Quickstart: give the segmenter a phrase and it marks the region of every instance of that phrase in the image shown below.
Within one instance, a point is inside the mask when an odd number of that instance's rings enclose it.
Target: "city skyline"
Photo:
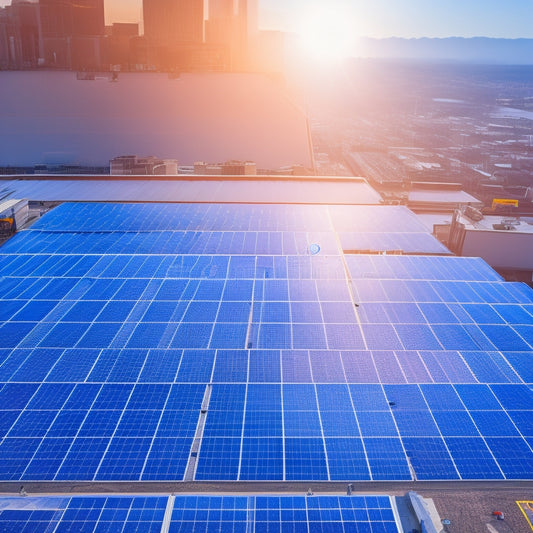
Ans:
[[[529,0],[515,0],[508,2],[497,0],[442,1],[406,0],[400,3],[389,0],[375,0],[370,10],[367,3],[344,0],[333,0],[326,2],[318,0],[273,0],[259,0],[259,21],[261,29],[269,29],[298,32],[304,20],[314,13],[327,13],[333,10],[349,22],[355,35],[379,38],[394,37],[414,38],[421,37],[448,37],[453,36],[468,37],[481,36],[499,38],[533,38],[533,26],[529,23],[533,18],[533,3]],[[142,0],[105,0],[106,23],[121,22],[142,22]],[[10,0],[0,0],[0,7],[12,4]]]

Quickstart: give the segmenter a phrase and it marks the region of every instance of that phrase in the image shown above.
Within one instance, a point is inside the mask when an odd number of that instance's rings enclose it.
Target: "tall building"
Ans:
[[[236,29],[236,37],[238,41],[238,52],[236,58],[236,65],[239,70],[248,70],[251,62],[251,46],[257,38],[258,30],[258,7],[257,0],[238,0],[238,9]]]
[[[143,0],[144,38],[146,49],[146,62],[151,66],[159,69],[180,70],[195,70],[195,57],[198,51],[202,49],[203,43],[203,31],[204,17],[203,0]]]
[[[136,63],[135,45],[139,40],[139,24],[135,23],[113,23],[112,26],[107,27],[108,34],[106,38],[106,61],[115,68],[118,64],[123,69],[130,70]]]
[[[103,35],[105,31],[104,0],[72,0],[73,12],[73,27],[74,35],[85,36],[90,36]]]
[[[250,62],[250,45],[258,32],[258,17],[257,0],[252,0],[210,0],[209,5],[209,17],[206,23],[206,42],[217,45],[226,51],[229,57],[229,70],[247,70]]]
[[[144,33],[146,38],[151,42],[165,45],[186,44],[199,44],[203,42],[203,19],[204,15],[203,0],[143,0]]]
[[[38,65],[39,59],[42,55],[42,43],[40,33],[39,5],[25,0],[13,0],[11,5],[3,9],[0,8],[0,68],[18,69],[25,68],[34,68]]]
[[[234,28],[235,17],[234,12],[234,4],[233,0],[209,0],[208,9],[208,19],[206,23],[206,42],[214,44],[229,46],[231,45]]]
[[[104,6],[103,0],[40,0],[41,24],[44,47],[44,60],[47,65],[62,68],[97,68],[101,63],[101,41],[105,33]]]
[[[51,38],[61,38],[81,36],[100,36],[105,34],[104,4],[104,0],[39,0],[42,20],[42,29],[44,37]]]
[[[239,7],[238,12],[242,27],[247,38],[249,39],[255,36],[258,32],[258,0],[239,0]]]

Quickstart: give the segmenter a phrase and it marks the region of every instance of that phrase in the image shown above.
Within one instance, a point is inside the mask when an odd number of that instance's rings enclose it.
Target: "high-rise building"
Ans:
[[[164,45],[187,44],[199,44],[203,42],[203,19],[204,15],[203,0],[143,0],[144,35],[150,42]]]
[[[103,0],[39,0],[42,20],[42,29],[44,38],[61,38],[81,36],[100,36],[105,34],[104,5]]]
[[[40,0],[41,28],[44,46],[44,58],[47,65],[62,68],[97,68],[101,63],[101,39],[105,33],[104,6],[103,0]]]
[[[20,68],[22,61],[21,39],[20,32],[20,27],[10,7],[0,8],[0,69],[13,69]]]
[[[90,36],[103,35],[105,32],[104,0],[72,0],[73,10],[73,30],[75,35],[82,36]]]
[[[107,27],[106,46],[106,61],[116,69],[118,65],[122,69],[130,70],[136,62],[135,45],[139,38],[139,24],[135,23],[115,23]]]
[[[14,69],[35,68],[39,63],[39,59],[42,55],[42,42],[40,28],[40,15],[39,4],[23,0],[12,0],[11,5],[0,9],[0,68]]]
[[[232,38],[234,31],[234,24],[235,20],[234,9],[234,4],[233,0],[210,0],[208,6],[208,19],[206,23],[206,42],[231,47]]]
[[[240,19],[242,28],[247,38],[249,39],[256,35],[258,31],[258,4],[257,0],[239,0],[238,10],[239,18]]]
[[[17,68],[34,68],[42,54],[42,42],[40,34],[40,26],[39,5],[35,3],[24,0],[12,0],[11,6],[8,6],[6,9],[15,25],[18,39],[20,39],[20,58]]]
[[[238,11],[236,29],[236,37],[238,41],[238,53],[235,60],[237,67],[241,70],[247,70],[250,66],[251,54],[250,56],[251,45],[257,37],[258,29],[258,9],[257,0],[238,0]]]
[[[209,17],[206,23],[206,41],[224,48],[230,57],[230,70],[245,70],[249,67],[250,45],[258,31],[258,12],[256,0],[214,0],[209,0]]]

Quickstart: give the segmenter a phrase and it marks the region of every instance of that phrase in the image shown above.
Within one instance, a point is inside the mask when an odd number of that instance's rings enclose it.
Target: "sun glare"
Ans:
[[[316,60],[330,62],[341,60],[353,54],[355,42],[355,27],[349,10],[338,7],[315,6],[301,22],[298,32],[301,48],[307,55]]]

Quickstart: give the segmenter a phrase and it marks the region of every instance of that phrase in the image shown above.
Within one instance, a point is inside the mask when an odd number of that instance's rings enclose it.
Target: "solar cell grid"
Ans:
[[[530,390],[531,317],[532,292],[520,284],[506,283],[480,259],[448,257],[345,255],[349,273],[347,280],[327,212],[338,232],[360,216],[355,208],[291,208],[283,206],[155,206],[71,204],[53,211],[32,230],[19,234],[2,248],[0,273],[3,277],[0,310],[0,403],[1,450],[14,461],[10,479],[152,479],[182,480],[205,402],[196,479],[346,479],[410,479],[405,452],[413,453],[411,464],[416,476],[476,479],[527,474],[531,457]],[[506,459],[502,453],[493,454],[489,438],[496,448],[509,438],[512,450],[523,451],[523,459]],[[386,225],[409,219],[402,207],[381,222]],[[449,457],[455,468],[436,467],[440,457]],[[215,465],[220,459],[232,466],[227,474]],[[321,251],[312,257],[308,246],[319,242]],[[97,218],[86,216],[92,208],[99,210]],[[20,448],[27,440],[29,452]]]
[[[287,496],[282,497],[266,496],[256,497],[176,496],[168,497],[110,496],[59,498],[33,498],[24,502],[31,507],[22,506],[20,499],[1,499],[0,522],[4,528],[29,531],[32,526],[37,530],[74,531],[130,531],[161,531],[167,506],[171,505],[170,531],[196,531],[201,530],[246,531],[251,528],[257,531],[278,529],[289,525],[292,531],[305,531],[325,528],[381,531],[393,533],[398,531],[390,498],[385,496],[363,497],[333,497],[321,496],[304,498]]]

